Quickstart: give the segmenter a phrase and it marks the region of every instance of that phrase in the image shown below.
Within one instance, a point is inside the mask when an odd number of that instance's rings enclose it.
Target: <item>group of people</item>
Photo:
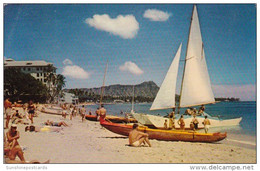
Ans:
[[[15,110],[16,105],[11,103],[9,98],[7,98],[4,102],[4,112],[6,117],[5,128],[6,129],[10,128],[9,127],[9,123],[12,118],[12,123],[18,123],[29,124],[28,122],[24,122],[23,119],[28,120],[26,121],[30,120],[31,124],[33,124],[33,119],[35,116],[36,107],[33,103],[32,100],[30,100],[28,105],[24,104],[23,107],[22,111],[20,112],[17,110]]]
[[[97,120],[105,120],[106,114],[107,113],[106,109],[105,109],[103,104],[99,105],[102,107],[97,108],[97,111],[96,109],[95,113],[97,117]]]
[[[7,131],[5,136],[4,134],[4,152],[5,162],[8,163],[20,163],[27,164],[25,163],[32,164],[37,164],[42,163],[37,160],[27,161],[26,162],[24,155],[23,156],[23,151],[21,147],[18,142],[19,137],[20,139],[20,134],[18,130],[17,131],[17,126],[16,124],[12,124],[11,127],[8,132]],[[47,162],[42,162],[45,163],[49,163],[49,160],[45,161]],[[20,160],[16,160],[17,155]]]
[[[196,131],[198,128],[199,122],[196,116],[199,116],[204,115],[205,107],[203,104],[199,109],[197,113],[197,110],[194,108],[188,108],[185,112],[185,114],[191,115],[193,117],[190,123],[190,129],[193,129],[191,130]],[[173,111],[168,115],[165,117],[169,117],[169,127],[166,118],[164,124],[164,129],[175,129],[175,108],[173,108]],[[182,114],[177,122],[177,123],[180,127],[180,130],[185,130],[185,124],[184,117]],[[207,133],[209,129],[209,125],[211,124],[208,118],[207,119],[207,115],[205,115],[205,118],[203,122],[202,123],[204,126],[205,133]]]

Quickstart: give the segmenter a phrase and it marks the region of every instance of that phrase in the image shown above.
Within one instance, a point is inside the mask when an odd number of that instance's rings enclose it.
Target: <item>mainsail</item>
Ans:
[[[163,82],[151,107],[150,110],[154,110],[163,109],[174,108],[175,106],[175,96],[176,86],[177,76],[179,64],[180,55],[181,51],[182,43],[179,47],[179,48],[167,73]]]
[[[212,91],[210,80],[205,59],[204,48],[200,29],[198,16],[196,6],[194,6],[191,22],[190,29],[189,38],[187,48],[185,66],[182,85],[180,99],[180,107],[196,106],[197,105],[213,103],[215,102],[214,95]]]

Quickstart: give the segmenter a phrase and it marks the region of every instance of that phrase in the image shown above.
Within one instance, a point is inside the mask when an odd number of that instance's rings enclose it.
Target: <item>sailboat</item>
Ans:
[[[182,44],[180,44],[179,48],[170,67],[150,109],[151,110],[173,109],[176,107],[178,107],[178,115],[181,108],[210,104],[214,104],[215,100],[213,92],[211,86],[210,78],[208,72],[204,50],[204,47],[201,34],[198,15],[196,6],[194,5],[192,14],[187,47],[183,74],[180,95],[180,100],[178,106],[176,106],[175,101],[176,84]],[[152,125],[158,128],[164,128],[164,123],[168,123],[169,127],[169,119],[159,116],[144,114],[133,113],[132,115],[143,125]],[[238,125],[242,121],[242,117],[233,119],[221,120],[217,117],[213,117],[204,112],[204,115],[207,115],[211,123],[211,127],[233,126]],[[192,117],[190,116],[184,115],[185,127],[189,128]],[[204,116],[198,116],[197,118],[199,122],[198,128],[204,128],[203,124]],[[175,120],[175,127],[179,128],[177,121],[177,117]]]

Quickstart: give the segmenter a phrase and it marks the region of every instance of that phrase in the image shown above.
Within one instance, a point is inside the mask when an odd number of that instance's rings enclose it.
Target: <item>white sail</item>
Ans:
[[[180,55],[181,51],[182,44],[181,44],[169,69],[161,86],[153,103],[150,109],[151,110],[166,109],[175,107],[175,96],[176,86],[177,76],[179,64]]]
[[[184,71],[182,87],[181,92],[180,107],[184,107],[193,106],[204,104],[213,103],[215,102],[214,95],[212,91],[210,80],[207,68],[205,57],[204,50],[201,33],[200,29],[198,16],[196,6],[194,6],[192,18],[191,22],[189,38],[187,47],[185,67]]]

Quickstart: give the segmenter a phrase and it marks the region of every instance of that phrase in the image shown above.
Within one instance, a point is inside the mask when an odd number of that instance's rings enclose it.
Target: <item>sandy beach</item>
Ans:
[[[111,132],[100,126],[99,122],[95,122],[86,120],[83,123],[78,115],[71,122],[68,116],[65,120],[60,116],[47,114],[39,112],[39,116],[34,118],[34,125],[41,126],[46,120],[59,121],[64,121],[70,125],[70,127],[63,127],[62,132],[24,132],[25,125],[22,124],[18,124],[18,130],[20,134],[19,144],[23,147],[25,159],[30,160],[36,159],[40,161],[45,161],[50,159],[50,163],[179,163],[212,163],[244,163],[242,164],[256,163],[256,147],[252,148],[244,147],[236,145],[231,142],[226,143],[229,140],[224,140],[217,143],[202,143],[180,142],[171,142],[151,140],[152,147],[141,147],[137,148],[128,146],[128,138]]]

